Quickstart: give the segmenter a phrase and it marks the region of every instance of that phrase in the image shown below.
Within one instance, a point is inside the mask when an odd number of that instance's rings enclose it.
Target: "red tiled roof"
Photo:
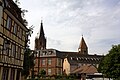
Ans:
[[[82,66],[73,71],[72,73],[84,73],[88,74],[97,73],[98,72],[96,68],[92,65],[86,65]]]

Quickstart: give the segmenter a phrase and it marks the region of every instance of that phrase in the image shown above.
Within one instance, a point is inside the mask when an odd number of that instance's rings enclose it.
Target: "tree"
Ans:
[[[27,48],[24,54],[24,58],[23,67],[22,75],[25,76],[26,79],[29,74],[29,70],[34,66],[34,64],[32,60],[32,56],[30,56],[31,50],[28,48]]]
[[[34,67],[34,62],[33,58],[34,60],[34,55],[29,47],[30,42],[29,37],[31,37],[31,35],[33,32],[33,26],[29,27],[27,34],[26,32],[27,37],[25,49],[24,55],[23,68],[22,72],[22,76],[25,76],[26,79],[29,74],[30,69]]]
[[[98,71],[103,73],[105,77],[109,77],[114,79],[115,80],[119,80],[120,78],[120,44],[118,45],[113,45],[111,51],[110,49],[109,54],[106,55],[101,62],[99,66]]]
[[[42,78],[46,75],[46,71],[43,69],[42,69],[39,74]]]

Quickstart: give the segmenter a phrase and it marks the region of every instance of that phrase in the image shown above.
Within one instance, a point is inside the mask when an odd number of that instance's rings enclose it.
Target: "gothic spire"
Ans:
[[[35,41],[35,49],[38,50],[46,49],[46,39],[44,33],[42,19],[41,21],[40,30],[39,34],[39,38],[36,38]]]
[[[41,22],[40,30],[39,34],[39,38],[41,37],[45,37],[44,36],[43,24],[42,19]]]

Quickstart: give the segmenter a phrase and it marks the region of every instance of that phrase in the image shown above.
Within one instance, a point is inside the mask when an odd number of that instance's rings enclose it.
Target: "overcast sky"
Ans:
[[[32,34],[30,48],[33,49],[34,49],[34,40],[38,33],[40,28],[41,18],[43,21],[43,26],[46,38],[47,38],[47,48],[51,48],[56,49],[60,51],[78,51],[78,49],[82,35],[83,33],[83,36],[89,49],[89,53],[92,54],[106,54],[110,50],[112,45],[120,43],[120,0],[19,0],[21,4],[20,5],[23,9],[27,9],[28,11],[28,13],[26,13],[26,18],[29,24],[29,26],[34,25],[34,33]]]

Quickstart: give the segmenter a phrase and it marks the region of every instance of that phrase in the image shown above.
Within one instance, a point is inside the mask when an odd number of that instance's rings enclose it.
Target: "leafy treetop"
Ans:
[[[99,66],[98,71],[103,73],[105,77],[109,77],[115,79],[115,80],[119,80],[120,78],[120,44],[118,45],[113,45],[111,51],[110,49],[109,54],[107,54],[101,62]]]

